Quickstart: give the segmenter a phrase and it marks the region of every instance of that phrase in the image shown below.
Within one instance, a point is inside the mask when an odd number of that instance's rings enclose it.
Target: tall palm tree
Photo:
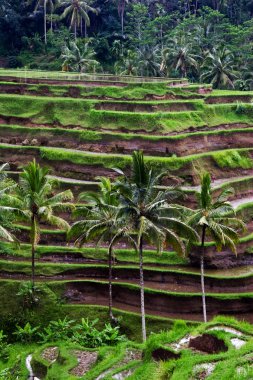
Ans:
[[[80,207],[77,212],[77,214],[81,219],[73,224],[68,234],[69,238],[76,238],[75,243],[76,245],[81,246],[86,242],[90,240],[92,241],[97,240],[97,244],[106,243],[108,247],[109,283],[109,316],[111,320],[114,320],[112,308],[112,276],[113,254],[113,248],[116,241],[124,237],[125,237],[129,240],[133,241],[128,232],[128,227],[124,222],[124,220],[117,218],[118,213],[119,201],[118,195],[115,191],[114,187],[109,178],[99,177],[100,181],[99,185],[100,189],[99,193],[84,193],[80,194],[80,199],[89,203],[89,208],[85,207]]]
[[[60,6],[66,7],[61,16],[61,19],[66,19],[64,18],[70,17],[70,28],[75,30],[74,31],[75,39],[77,38],[77,28],[81,26],[81,23],[83,19],[85,23],[85,32],[87,27],[91,26],[90,25],[90,19],[88,13],[91,12],[95,14],[98,14],[98,10],[94,8],[89,5],[87,0],[70,0],[64,1],[66,0],[60,1]]]
[[[201,68],[202,69],[201,80],[205,82],[212,83],[214,88],[230,87],[234,88],[234,80],[238,77],[234,69],[235,63],[233,54],[227,49],[224,47],[219,49],[213,49],[213,52],[208,52]]]
[[[129,3],[129,0],[113,0],[113,2],[115,2],[117,6],[118,12],[119,18],[120,16],[121,24],[121,33],[123,38],[124,36],[124,17],[126,5]]]
[[[59,0],[36,0],[35,9],[34,7],[34,12],[37,12],[38,8],[42,6],[43,6],[44,20],[44,40],[46,46],[47,44],[47,6],[49,6],[51,14],[51,30],[52,28],[52,13],[54,9],[55,9],[59,2]],[[29,4],[34,2],[34,0],[31,0],[28,2]]]
[[[224,189],[215,200],[212,195],[211,178],[209,173],[205,172],[201,177],[201,189],[199,197],[199,207],[190,217],[188,221],[189,225],[201,231],[201,249],[200,260],[201,280],[202,300],[203,316],[204,322],[207,322],[206,302],[204,276],[204,267],[205,245],[207,235],[209,235],[216,245],[218,251],[220,251],[223,246],[228,246],[236,255],[236,244],[239,240],[238,233],[238,229],[244,229],[244,223],[236,217],[234,209],[230,202],[227,201],[228,197],[233,193],[233,189]]]
[[[54,194],[55,181],[49,178],[48,177],[49,170],[46,168],[41,166],[34,160],[24,167],[23,171],[20,175],[19,184],[16,191],[16,204],[23,212],[26,221],[28,221],[30,225],[30,238],[32,258],[32,286],[34,289],[35,275],[35,253],[36,247],[40,240],[40,225],[42,221],[56,227],[65,229],[67,231],[69,228],[69,224],[62,218],[54,214],[56,213],[66,211],[73,208],[73,204],[69,202],[74,198],[70,190]]]
[[[143,152],[139,151],[134,151],[132,158],[132,163],[131,174],[129,177],[117,168],[117,172],[122,176],[117,185],[122,205],[119,209],[119,216],[125,218],[125,223],[130,225],[136,237],[136,244],[139,256],[140,284],[141,311],[142,323],[142,331],[143,341],[146,341],[146,330],[145,311],[144,288],[143,259],[143,252],[144,242],[146,241],[156,246],[158,252],[161,252],[165,243],[171,245],[177,253],[183,255],[186,250],[180,236],[187,238],[196,239],[196,235],[195,231],[181,220],[181,214],[180,207],[172,203],[175,200],[182,194],[179,190],[171,187],[164,191],[157,190],[157,186],[165,173],[155,173],[153,169],[144,162]]]
[[[81,72],[88,71],[92,69],[95,70],[96,66],[98,66],[98,62],[94,58],[95,53],[93,49],[89,47],[88,43],[84,44],[84,48],[82,49],[78,47],[76,43],[72,41],[72,42],[69,43],[69,46],[65,45],[62,52],[61,57],[63,59],[63,63],[62,67],[66,69],[67,70],[72,69],[70,70]]]

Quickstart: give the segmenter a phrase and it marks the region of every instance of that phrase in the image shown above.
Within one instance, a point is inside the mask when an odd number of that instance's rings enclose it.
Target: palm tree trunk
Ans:
[[[122,37],[124,37],[124,9],[122,9],[121,12],[121,29]]]
[[[113,254],[111,245],[110,247],[109,245],[108,255],[109,261],[109,317],[112,321],[113,320],[112,303],[112,252]]]
[[[44,0],[44,41],[46,46],[47,44],[47,24],[46,26],[47,19],[46,21],[47,13],[47,8],[46,10],[47,4],[47,0]]]
[[[203,317],[205,323],[207,322],[206,303],[205,289],[204,276],[204,263],[205,245],[205,241],[206,225],[204,225],[202,229],[202,234],[201,253],[200,261],[201,277],[201,281],[202,299]]]
[[[140,240],[139,251],[139,257],[140,277],[140,286],[141,306],[141,310],[142,328],[142,332],[143,342],[147,341],[146,340],[146,327],[145,312],[145,308],[144,289],[144,283],[143,264],[143,239],[141,236]]]
[[[35,223],[36,223],[35,219],[35,215],[33,213],[31,220],[31,244],[32,262],[32,290],[34,290],[35,280],[35,237],[36,239],[35,232]]]

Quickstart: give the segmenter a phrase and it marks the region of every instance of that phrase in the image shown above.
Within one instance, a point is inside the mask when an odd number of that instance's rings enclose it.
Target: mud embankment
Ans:
[[[164,316],[171,318],[176,318],[192,320],[202,320],[202,308],[201,295],[192,295],[187,294],[183,295],[164,294],[157,292],[145,292],[145,306],[147,314]],[[247,296],[240,298],[236,297],[226,298],[218,298],[208,295],[207,298],[207,304],[208,316],[210,319],[216,315],[220,314],[243,318],[251,322],[253,321],[253,305],[252,298]],[[108,305],[108,284],[85,282],[70,282],[66,284],[67,289],[65,290],[64,297],[69,303]],[[115,283],[113,294],[113,303],[114,307],[135,312],[140,312],[140,297],[139,290],[120,285]]]
[[[53,146],[100,153],[109,153],[132,154],[132,150],[143,150],[144,154],[155,156],[169,157],[173,155],[183,156],[226,149],[253,147],[253,133],[246,128],[242,131],[233,130],[215,134],[192,134],[181,139],[156,137],[156,140],[132,136],[131,138],[125,140],[116,135],[107,133],[101,134],[98,140],[86,140],[77,134],[74,138],[70,133],[56,133],[49,131],[43,131],[43,126],[38,126],[27,120],[27,130],[17,131],[0,127],[0,142],[8,144],[23,145],[51,146],[53,140]],[[14,120],[12,118],[5,124],[15,124],[20,123],[24,125],[24,120]],[[35,130],[36,126],[42,130]],[[31,131],[29,125],[34,128]]]

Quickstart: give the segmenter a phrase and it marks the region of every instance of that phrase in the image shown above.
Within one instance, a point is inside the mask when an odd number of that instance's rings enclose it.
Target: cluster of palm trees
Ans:
[[[31,230],[32,274],[32,284],[34,288],[35,272],[35,251],[40,239],[40,226],[42,222],[63,228],[68,232],[68,240],[74,239],[77,246],[81,246],[89,241],[106,244],[108,248],[109,276],[109,317],[114,320],[112,307],[113,269],[114,246],[123,241],[129,243],[139,256],[140,303],[141,307],[143,342],[146,337],[143,258],[145,243],[155,247],[160,254],[167,245],[180,255],[186,255],[190,248],[197,245],[201,245],[200,262],[204,321],[207,321],[204,280],[204,253],[206,238],[210,236],[219,250],[227,244],[235,253],[238,240],[238,231],[245,226],[235,215],[234,209],[227,200],[232,190],[224,190],[214,201],[212,194],[210,174],[205,172],[201,178],[201,191],[199,197],[199,208],[194,210],[177,203],[184,195],[181,190],[171,186],[162,191],[159,186],[166,173],[156,170],[146,163],[142,151],[135,151],[132,156],[131,172],[127,173],[115,168],[118,175],[113,183],[109,178],[101,177],[99,191],[95,193],[84,193],[80,195],[80,200],[84,202],[82,206],[78,206],[75,211],[77,221],[71,226],[56,214],[66,210],[70,211],[74,210],[72,191],[56,192],[54,187],[55,183],[48,175],[48,170],[42,167],[35,161],[28,164],[23,170],[17,183],[7,182],[5,174],[6,166],[1,167],[2,176],[0,198],[1,219],[0,237],[10,241],[15,241],[15,237],[7,230],[11,225],[9,218],[11,214],[15,221],[21,220],[29,223]]]
[[[84,36],[86,37],[87,33],[87,29],[90,25],[90,21],[89,12],[96,14],[98,14],[98,9],[95,8],[89,5],[89,0],[36,0],[34,11],[36,12],[39,7],[43,7],[44,21],[44,41],[47,46],[47,24],[48,10],[50,13],[50,26],[52,31],[53,25],[53,12],[58,8],[64,9],[59,18],[60,20],[65,19],[69,19],[70,29],[74,31],[75,41],[77,37],[78,28],[83,36],[83,26],[84,28]],[[31,4],[35,0],[30,0]]]
[[[131,50],[124,51],[124,59],[119,60],[115,66],[115,71],[121,74],[149,76],[173,76],[178,75],[184,78],[195,78],[204,83],[211,83],[214,88],[234,88],[237,83],[242,80],[239,73],[235,68],[235,58],[232,52],[228,49],[222,46],[216,47],[203,51],[197,51],[191,42],[190,42],[183,36],[176,36],[167,41],[163,49],[158,46],[143,46],[135,51]],[[248,87],[253,84],[252,78],[248,78]]]

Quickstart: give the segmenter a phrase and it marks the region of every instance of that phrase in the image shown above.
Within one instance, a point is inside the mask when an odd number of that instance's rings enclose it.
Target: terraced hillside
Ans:
[[[251,103],[253,92],[213,91],[209,86],[188,84],[185,80],[165,80],[145,82],[138,78],[128,84],[128,78],[80,78],[72,76],[64,78],[46,78],[38,74],[0,71],[0,162],[10,162],[11,176],[17,176],[23,166],[35,157],[41,163],[51,168],[51,175],[59,180],[60,188],[71,188],[76,198],[80,191],[97,188],[97,175],[115,176],[114,167],[129,169],[132,150],[143,149],[147,161],[169,172],[162,186],[178,184],[188,193],[188,205],[195,205],[198,188],[198,168],[203,167],[212,173],[213,185],[217,191],[229,183],[236,191],[231,200],[238,212],[248,224],[248,231],[240,240],[237,259],[227,250],[216,255],[213,243],[207,243],[207,305],[209,317],[219,314],[233,315],[253,322],[253,259],[252,252],[253,230],[252,217],[253,195],[253,107]],[[49,291],[56,295],[68,310],[95,304],[107,306],[107,260],[105,248],[97,249],[88,245],[81,249],[66,247],[64,232],[43,227],[41,245],[37,251],[37,276],[39,281],[46,282]],[[149,247],[145,248],[145,278],[147,314],[167,318],[181,318],[198,322],[202,317],[198,252],[192,252],[191,260],[179,258],[171,251],[159,256]],[[119,246],[116,253],[117,261],[114,267],[114,305],[118,310],[139,313],[139,295],[137,257],[128,247]],[[29,250],[27,245],[29,230],[28,226],[19,226],[18,236],[22,242],[20,250],[8,244],[1,244],[0,276],[2,286],[10,290],[17,285],[16,280],[27,279],[30,273]]]

